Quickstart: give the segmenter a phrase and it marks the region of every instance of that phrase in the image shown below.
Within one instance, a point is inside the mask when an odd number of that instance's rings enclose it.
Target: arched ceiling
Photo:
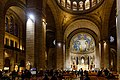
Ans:
[[[10,9],[11,10],[19,17],[22,22],[25,22],[25,17],[26,19],[25,14],[25,12],[20,8],[16,6],[11,6],[8,10]]]
[[[96,34],[100,40],[100,31],[96,25],[92,22],[88,20],[82,19],[81,20],[77,20],[71,23],[66,29],[64,35],[64,39],[68,39],[67,38],[70,34],[72,32],[77,29],[84,28],[85,28],[89,29],[95,33],[96,33]]]
[[[25,4],[26,4],[26,0],[19,0],[21,1]]]
[[[103,4],[99,7],[91,12],[90,12],[86,14],[80,14],[76,15],[71,13],[70,15],[68,12],[66,12],[57,6],[57,5],[54,0],[48,0],[48,4],[51,9],[55,19],[55,23],[61,25],[59,26],[63,26],[59,23],[62,23],[62,19],[63,21],[64,20],[64,21],[64,25],[71,20],[76,17],[88,16],[95,21],[96,21],[101,24],[96,25],[91,21],[90,20],[89,22],[94,24],[96,27],[85,27],[84,28],[89,28],[87,29],[93,30],[100,38],[100,36],[103,37],[102,39],[106,38],[108,35],[108,23],[110,14],[111,6],[113,5],[113,1],[115,0],[110,1],[108,0],[104,0]],[[75,22],[71,23],[73,24],[70,23],[66,25],[69,25],[66,29],[67,31],[66,33],[65,31],[65,36],[67,36],[75,29],[71,29],[75,27],[71,27],[70,29],[70,25],[74,25],[72,26],[74,26],[78,24],[77,20],[75,25],[73,23]],[[85,22],[80,24],[85,24],[87,26],[91,26],[87,23],[87,25]],[[97,27],[99,25],[100,25],[101,30],[100,31]],[[64,19],[63,16],[64,18],[64,14],[66,16],[65,21]],[[84,19],[80,18],[81,21]],[[82,26],[77,27],[76,29],[80,27]],[[91,19],[87,19],[89,20]],[[85,21],[87,22],[89,21],[87,21]],[[100,34],[101,32],[101,36]],[[83,28],[83,25],[82,27]]]

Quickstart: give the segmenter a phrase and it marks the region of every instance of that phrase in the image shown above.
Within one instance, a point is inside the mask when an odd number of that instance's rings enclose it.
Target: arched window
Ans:
[[[15,29],[14,35],[18,37],[19,29],[17,23],[15,23],[15,27],[13,28],[15,28],[14,31]]]
[[[61,0],[61,4],[64,8],[65,6],[65,0]]]
[[[77,2],[74,1],[73,4],[73,10],[75,10],[76,12],[77,8]]]
[[[60,8],[61,8],[66,11],[72,13],[80,13],[78,12],[83,13],[85,13],[90,11],[94,9],[92,9],[94,6],[94,8],[98,8],[101,4],[101,2],[102,4],[104,0],[57,0],[55,1],[59,4]],[[97,7],[95,7],[95,6],[96,6]]]
[[[79,3],[79,10],[83,10],[83,2],[81,0]]]
[[[86,0],[85,3],[85,8],[86,10],[90,8],[90,0]]]
[[[97,0],[92,0],[92,7],[96,5],[97,4]]]
[[[14,20],[12,16],[10,16],[10,34],[14,34]]]
[[[9,22],[8,24],[9,20],[8,22],[8,17],[6,17],[5,20],[5,31],[8,32],[9,32]]]
[[[81,60],[81,64],[84,64],[85,63],[85,59],[82,55]]]
[[[67,9],[70,9],[71,8],[71,4],[70,0],[67,0]]]

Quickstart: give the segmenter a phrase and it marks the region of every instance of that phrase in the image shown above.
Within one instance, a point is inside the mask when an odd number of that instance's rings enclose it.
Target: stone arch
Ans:
[[[102,54],[98,51],[101,50],[99,48],[100,34],[100,30],[97,25],[93,22],[89,20],[83,19],[79,19],[81,20],[77,20],[73,22],[70,24],[69,25],[65,30],[64,34],[64,38],[66,45],[65,49],[66,47],[65,56],[66,56],[65,60],[66,58],[65,62],[66,60],[65,65],[68,66],[67,63],[69,63],[70,59],[69,55],[70,56],[71,55],[70,52],[70,44],[69,46],[71,38],[76,34],[82,32],[88,33],[89,34],[94,38],[95,42],[95,50],[94,54],[95,60],[94,58],[95,62],[94,61],[96,68],[100,68],[100,54]]]
[[[9,8],[11,8],[12,7],[13,9],[15,9],[15,10],[19,10],[24,12],[24,15],[25,15],[26,7],[25,4],[22,1],[19,0],[8,0],[5,4],[5,6],[4,6],[4,12],[3,13],[4,13],[4,19],[5,19],[5,16]],[[21,20],[22,18],[20,18],[20,16],[18,15],[19,12],[18,13],[15,13],[15,11],[11,10],[10,12],[14,13],[14,15],[16,17],[16,19],[19,18],[19,20],[22,24],[21,26],[22,26],[22,28],[25,28],[23,27],[24,21]],[[14,7],[14,8],[13,7]],[[15,9],[16,8],[16,9]],[[16,11],[17,12],[17,11]],[[22,29],[21,30],[22,30]]]
[[[95,44],[97,44],[99,40],[98,41],[98,36],[95,34],[97,33],[95,33],[89,29],[85,28],[79,28],[70,33],[68,37],[67,38],[67,42],[66,40],[67,44],[66,44],[69,48],[70,44],[69,46],[71,38],[76,34],[82,32],[88,33],[89,34],[94,38],[95,42]]]
[[[100,31],[101,31],[101,26],[102,28],[101,22],[102,21],[98,20],[95,18],[91,16],[87,15],[81,15],[83,16],[74,17],[68,21],[66,23],[63,28],[63,29],[65,33],[66,28],[72,23],[77,21],[78,20],[87,20],[92,22],[97,26]]]
[[[26,10],[26,6],[25,5],[22,1],[18,0],[9,0],[5,3],[4,10],[4,14],[5,14],[9,7],[14,6],[15,6],[19,7],[25,11]]]
[[[23,41],[22,43],[22,39],[19,38],[18,40],[18,38],[14,39],[13,38],[15,37],[10,36],[8,36],[10,37],[6,36],[5,29],[4,27],[5,27],[5,18],[6,14],[10,13],[10,17],[12,13],[12,17],[13,15],[16,22],[14,25],[14,27],[17,26],[15,27],[19,27],[18,34],[21,38],[22,37],[24,36],[23,33],[25,34],[24,29],[25,31],[25,17],[22,16],[24,15],[20,16],[20,13],[23,13],[25,15],[26,6],[25,5],[22,1],[18,0],[7,0],[7,2],[6,2],[4,7],[4,11],[3,14],[4,12],[3,17],[4,17],[3,20],[4,23],[3,24],[4,26],[2,26],[3,30],[4,28],[3,32],[4,36],[3,39],[9,37],[7,38],[11,38],[9,40],[13,41],[14,40],[15,43],[16,41],[17,45],[16,49],[19,48],[19,49],[23,49],[24,47],[23,43],[25,44]],[[11,56],[13,57],[13,61],[10,63],[12,63],[11,66],[11,70],[12,70],[15,64],[15,58],[14,60],[15,56]],[[3,47],[4,49],[7,47]],[[9,52],[10,54],[13,52]],[[15,24],[18,23],[18,25]],[[23,46],[18,46],[21,45]],[[3,60],[4,62],[4,57]],[[16,37],[18,37],[17,35]],[[15,53],[14,51],[13,53]],[[21,41],[21,44],[20,42]],[[4,54],[4,51],[3,52]]]
[[[68,25],[68,28],[67,26],[64,32],[64,40],[68,37],[70,33],[79,28],[86,28],[91,30],[96,33],[96,36],[97,34],[99,41],[100,39],[100,30],[96,24],[89,20],[83,19],[79,19],[81,20],[77,20]],[[86,23],[87,23],[87,24],[86,25]]]

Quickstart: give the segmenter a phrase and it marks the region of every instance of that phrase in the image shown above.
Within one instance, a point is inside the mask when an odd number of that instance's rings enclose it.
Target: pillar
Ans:
[[[29,69],[30,69],[30,65],[32,67],[34,67],[34,49],[35,51],[34,47],[35,43],[34,40],[35,26],[35,22],[36,21],[32,20],[33,19],[29,17],[27,18],[26,29],[26,68]],[[33,16],[33,12],[32,14],[27,15],[30,16],[28,15]]]
[[[69,44],[68,43],[70,42],[66,42],[66,47],[65,51],[66,49],[65,56],[65,69],[70,69],[71,67],[71,60],[70,57],[71,59],[69,48],[70,50],[70,46],[68,46]]]
[[[45,11],[46,0],[28,0],[27,3],[27,11],[26,11],[28,18],[26,19],[29,19],[30,17],[31,23],[28,27],[31,27],[31,31],[29,31],[25,30],[27,31],[26,34],[27,35],[30,37],[28,37],[26,36],[26,61],[27,63],[30,59],[31,60],[30,63],[32,63],[32,67],[36,67],[38,70],[43,69],[45,69],[46,65],[45,60],[45,53],[46,47],[45,49],[46,43],[46,26],[45,17],[45,13],[44,9]],[[32,14],[33,16],[33,20],[32,17],[29,16],[29,14]]]
[[[109,68],[109,53],[108,50],[109,52],[108,45],[108,41],[106,40],[101,40],[101,68]]]
[[[0,4],[0,69],[3,69],[4,65],[3,60],[4,62],[4,56],[3,58],[4,50],[4,39],[5,27],[5,23],[4,25],[5,21],[4,14],[3,13],[3,9],[4,9]]]
[[[57,51],[56,58],[56,68],[59,69],[63,69],[64,66],[63,61],[64,57],[63,59],[63,39],[62,28],[60,28],[60,26],[57,25],[57,43],[56,47],[57,45],[56,53]],[[59,27],[59,28],[58,28],[58,27]]]
[[[101,47],[101,68],[104,68],[104,52],[103,54],[104,47],[103,49],[104,45],[104,44],[102,40],[100,41]]]
[[[107,40],[105,41],[104,42],[104,48],[103,46],[104,50],[104,68],[109,68],[109,49],[108,40]]]
[[[101,54],[100,56],[101,52],[100,49],[101,51],[101,44],[97,41],[96,45],[96,49],[95,62],[95,68],[100,68],[100,64],[101,58],[100,60]]]

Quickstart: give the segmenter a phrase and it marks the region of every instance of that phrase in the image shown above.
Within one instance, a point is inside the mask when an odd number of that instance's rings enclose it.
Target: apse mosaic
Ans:
[[[93,53],[95,50],[95,42],[92,36],[87,33],[78,33],[80,34],[76,34],[71,40],[71,45],[69,46],[71,46],[70,50],[72,51],[70,52],[77,53]]]

